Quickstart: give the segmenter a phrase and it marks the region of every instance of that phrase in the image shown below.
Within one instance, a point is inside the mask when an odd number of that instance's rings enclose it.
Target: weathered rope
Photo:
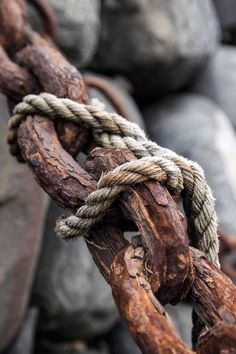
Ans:
[[[106,210],[110,207],[120,193],[126,190],[127,186],[133,185],[152,179],[169,184],[171,189],[177,194],[180,194],[183,188],[183,179],[180,169],[173,163],[162,157],[145,157],[138,160],[127,162],[116,168],[112,171],[104,175],[99,181],[97,185],[97,189],[87,197],[85,205],[78,209],[75,215],[70,216],[66,220],[58,221],[57,228],[58,232],[63,238],[74,237],[87,233],[91,226],[98,222],[104,214]]]
[[[98,222],[115,199],[127,186],[142,182],[148,179],[156,179],[160,181],[166,181],[168,187],[180,193],[183,182],[185,207],[188,221],[196,239],[195,245],[205,252],[212,263],[219,266],[218,254],[219,246],[217,231],[217,219],[214,206],[214,200],[210,189],[206,182],[203,171],[199,165],[178,155],[172,151],[161,147],[148,139],[143,131],[135,124],[114,113],[108,113],[100,105],[84,105],[65,98],[58,98],[52,94],[43,93],[39,95],[27,95],[23,101],[16,106],[14,111],[15,115],[9,122],[11,140],[15,140],[17,128],[24,116],[31,114],[42,114],[54,119],[58,118],[84,124],[92,128],[94,138],[99,145],[105,148],[125,148],[130,150],[139,160],[126,163],[100,178],[96,191],[90,194],[81,208],[73,216],[60,220],[57,226],[58,235],[65,238],[80,236],[88,233],[91,226]]]

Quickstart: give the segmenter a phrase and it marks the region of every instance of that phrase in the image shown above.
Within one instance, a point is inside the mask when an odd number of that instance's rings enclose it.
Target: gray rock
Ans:
[[[236,48],[232,46],[222,46],[216,53],[208,63],[200,75],[196,79],[191,90],[196,92],[209,97],[218,104],[219,104],[226,114],[227,114],[236,129],[236,107],[235,98],[236,76]]]
[[[39,338],[35,352],[35,354],[90,354],[111,354],[105,349],[100,347],[104,347],[104,345],[99,345],[99,343],[98,342],[96,346],[95,345],[91,346],[86,343],[82,341],[77,340],[73,341],[67,341],[65,342],[60,340],[52,340],[43,338]]]
[[[44,216],[47,204],[47,199],[41,189],[34,180],[27,166],[19,163],[10,155],[6,140],[7,127],[9,115],[5,98],[4,96],[0,95],[0,171],[0,228],[1,232],[0,263],[0,353],[12,341],[20,327],[26,313],[31,290],[32,281],[34,276],[34,272],[42,238],[42,226],[44,222]]]
[[[116,73],[122,73],[130,78],[134,86],[136,93],[143,97],[161,91],[176,90],[185,84],[190,78],[195,70],[204,62],[207,57],[213,53],[217,45],[219,34],[219,28],[214,8],[210,0],[180,0],[175,2],[156,0],[135,1],[131,0],[106,0],[103,5],[102,18],[102,30],[100,42],[94,65],[95,69]]]
[[[202,166],[205,172],[206,178],[213,191],[216,201],[216,208],[220,224],[226,231],[236,233],[236,225],[235,221],[236,209],[236,137],[232,126],[229,120],[222,110],[210,100],[198,95],[184,94],[182,95],[175,95],[158,104],[154,105],[146,110],[145,114],[147,128],[152,139],[156,141],[162,146],[167,147],[186,157],[196,161]]]
[[[34,340],[36,329],[37,324],[38,312],[36,308],[30,308],[28,311],[26,318],[25,318],[17,335],[10,347],[4,354],[33,354],[34,348]]]
[[[72,60],[81,67],[89,63],[96,50],[98,42],[100,30],[100,6],[101,8],[100,0],[49,0],[49,3],[55,12],[58,27],[57,28],[57,42],[62,49],[69,57]],[[39,18],[31,8],[31,21],[37,29],[40,27]]]
[[[110,354],[141,354],[141,352],[131,335],[128,331],[127,327],[121,319],[115,326],[112,330],[113,331],[109,332],[106,338],[110,350]]]
[[[165,309],[169,315],[177,332],[183,341],[189,345],[191,348],[192,344],[191,336],[192,324],[192,306],[187,303],[183,302],[175,306],[173,306],[169,305],[165,306]]]
[[[66,242],[56,237],[53,231],[57,217],[62,214],[62,210],[52,202],[49,212],[45,232],[45,237],[38,265],[36,277],[33,290],[33,303],[40,307],[41,311],[39,321],[39,328],[43,336],[52,334],[60,337],[60,340],[71,340],[86,339],[101,335],[109,330],[114,324],[118,317],[118,314],[113,299],[110,288],[102,277],[91,257],[83,240],[79,239],[71,242]]]
[[[217,14],[220,20],[221,25],[223,28],[228,30],[236,26],[236,19],[235,15],[236,9],[236,2],[233,0],[214,0],[214,4],[216,8]]]

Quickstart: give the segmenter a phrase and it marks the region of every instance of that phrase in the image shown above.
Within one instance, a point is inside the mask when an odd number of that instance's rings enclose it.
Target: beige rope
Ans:
[[[120,193],[124,191],[128,186],[133,185],[152,179],[158,180],[160,182],[168,182],[175,193],[179,195],[183,188],[183,181],[180,169],[173,163],[164,158],[156,157],[147,157],[137,160],[127,162],[116,168],[112,171],[104,175],[99,181],[97,185],[97,190],[91,193],[86,200],[85,205],[78,209],[75,215],[69,217],[65,220],[60,220],[57,224],[57,231],[63,238],[83,236],[87,233],[91,226],[93,225],[101,219],[105,212],[112,204]]]
[[[12,142],[16,136],[17,128],[24,116],[31,114],[42,114],[54,119],[58,118],[84,124],[92,128],[94,138],[99,145],[106,148],[116,147],[129,149],[139,160],[126,163],[101,178],[96,191],[90,194],[85,203],[74,215],[59,221],[57,227],[57,231],[60,236],[65,238],[74,237],[87,234],[93,225],[98,222],[115,199],[127,186],[152,178],[166,182],[168,187],[180,193],[183,182],[185,208],[189,224],[194,233],[197,240],[197,246],[206,253],[210,261],[219,266],[218,254],[219,246],[217,231],[217,219],[214,206],[214,200],[210,189],[206,182],[203,171],[199,165],[180,156],[168,149],[163,148],[148,139],[143,131],[135,124],[114,113],[108,113],[99,105],[90,105],[80,104],[71,100],[45,93],[38,95],[27,95],[22,102],[16,106],[14,111],[15,115],[10,121],[9,125]],[[182,177],[180,177],[179,171],[181,171]]]

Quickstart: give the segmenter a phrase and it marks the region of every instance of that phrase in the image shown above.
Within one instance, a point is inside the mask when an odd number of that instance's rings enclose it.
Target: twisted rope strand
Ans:
[[[183,185],[185,192],[185,200],[190,209],[186,211],[188,215],[188,221],[194,230],[197,241],[197,246],[206,253],[210,261],[219,267],[218,253],[219,249],[217,230],[217,220],[212,193],[206,182],[203,171],[198,164],[178,155],[169,149],[163,148],[148,139],[142,129],[115,113],[108,113],[99,105],[89,105],[81,104],[65,98],[59,98],[46,92],[39,95],[28,95],[14,109],[15,116],[9,122],[9,141],[13,141],[16,137],[16,131],[22,119],[29,114],[42,114],[54,119],[58,118],[87,125],[92,129],[95,141],[104,148],[127,148],[140,160],[130,162],[118,167],[113,171],[102,177],[98,183],[97,190],[89,195],[84,205],[74,215],[59,221],[57,227],[57,231],[60,236],[65,238],[74,237],[87,234],[91,227],[98,222],[120,193],[124,191],[128,185],[142,182],[148,179],[154,179],[167,182],[167,187],[180,193]],[[181,171],[181,178],[179,172]]]
[[[160,182],[165,182],[169,179],[171,182],[172,189],[179,195],[183,188],[183,181],[180,169],[174,164],[165,159],[158,157],[149,157],[128,162],[123,164],[100,178],[97,185],[97,189],[88,196],[85,202],[85,205],[78,209],[75,215],[69,217],[65,220],[61,219],[57,224],[56,230],[63,238],[83,236],[86,234],[92,225],[100,220],[106,211],[112,204],[120,193],[124,192],[128,186],[137,184],[154,178]]]

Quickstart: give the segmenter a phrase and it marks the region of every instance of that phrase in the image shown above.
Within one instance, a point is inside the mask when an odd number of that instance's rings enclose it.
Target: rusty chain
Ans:
[[[195,310],[201,319],[210,329],[200,337],[196,351],[201,354],[209,352],[209,346],[216,354],[236,347],[236,330],[234,325],[236,320],[236,289],[229,278],[206,260],[204,254],[188,245],[187,229],[184,219],[171,195],[161,184],[150,181],[128,189],[121,197],[118,203],[111,208],[99,226],[91,232],[90,238],[85,240],[95,262],[112,289],[114,298],[121,314],[143,353],[170,353],[170,348],[177,353],[193,353],[177,335],[163,307],[167,303],[176,304],[189,293]],[[67,210],[74,211],[83,204],[86,198],[96,187],[96,182],[103,172],[109,171],[124,162],[136,159],[128,150],[95,148],[89,130],[70,123],[57,122],[55,125],[44,116],[28,116],[18,129],[18,144],[20,149],[11,152],[27,163],[41,186],[57,203]],[[23,0],[0,0],[0,89],[8,98],[11,107],[29,93],[49,92],[59,97],[67,97],[79,102],[89,102],[86,86],[80,73],[64,58],[53,44],[33,31],[28,25],[26,4]],[[132,238],[130,243],[124,238],[123,231],[134,230],[134,224],[141,234]],[[87,161],[80,167],[74,158],[81,151],[88,153]],[[131,216],[124,220],[124,214]]]

